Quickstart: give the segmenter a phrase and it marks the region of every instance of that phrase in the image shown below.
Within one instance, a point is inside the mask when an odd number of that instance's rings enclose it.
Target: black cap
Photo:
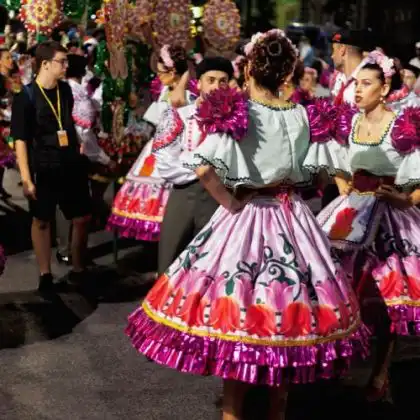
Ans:
[[[403,66],[404,71],[405,70],[408,70],[412,72],[415,76],[417,79],[420,75],[420,68],[416,66],[409,64],[407,64]]]
[[[204,74],[210,71],[219,71],[224,72],[228,74],[229,80],[233,78],[234,71],[232,63],[228,59],[221,57],[206,57],[197,65],[196,72],[197,80]]]
[[[361,49],[364,51],[370,51],[374,49],[378,45],[375,45],[375,39],[371,30],[369,29],[365,29],[361,30],[344,30],[336,32],[331,38],[331,43],[338,43],[353,46]]]

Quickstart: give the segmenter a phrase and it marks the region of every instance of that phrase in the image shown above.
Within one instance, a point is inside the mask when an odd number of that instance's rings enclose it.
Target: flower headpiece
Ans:
[[[285,38],[293,48],[295,51],[297,56],[298,54],[298,49],[293,44],[289,38],[288,39],[284,31],[280,29],[272,29],[264,33],[259,32],[252,36],[251,40],[244,48],[245,55],[248,57],[250,55],[254,48],[256,44],[260,42],[269,36],[273,35],[277,35],[281,38]]]
[[[304,70],[305,73],[309,73],[310,74],[315,78],[319,77],[318,76],[318,74],[317,70],[311,67],[305,67]]]
[[[392,77],[395,73],[394,60],[388,57],[378,50],[373,50],[375,51],[371,51],[367,57],[366,62],[372,64],[377,64],[382,70],[386,78],[388,78]]]
[[[170,55],[169,50],[170,46],[167,44],[166,44],[161,48],[160,52],[160,56],[165,66],[166,67],[170,69],[174,67],[174,63]]]

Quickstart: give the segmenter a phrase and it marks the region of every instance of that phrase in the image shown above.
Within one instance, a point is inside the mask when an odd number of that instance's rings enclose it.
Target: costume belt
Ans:
[[[377,176],[367,171],[363,170],[359,170],[354,173],[352,180],[352,187],[354,191],[363,194],[370,194],[375,192],[381,185],[385,185],[394,186],[395,182],[395,177],[389,176]]]

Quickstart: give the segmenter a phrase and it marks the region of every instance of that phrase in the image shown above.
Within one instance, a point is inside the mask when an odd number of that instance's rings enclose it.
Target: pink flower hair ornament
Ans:
[[[304,72],[309,74],[315,78],[319,77],[318,76],[318,73],[316,69],[309,67],[305,67]]]
[[[370,64],[377,64],[382,70],[386,78],[391,78],[395,73],[394,60],[388,57],[380,51],[378,50],[374,50],[369,53],[366,59],[366,62]]]
[[[174,63],[170,55],[169,48],[171,47],[167,44],[163,45],[160,51],[160,56],[162,60],[164,65],[169,69],[175,68],[174,67]]]
[[[280,29],[272,29],[264,33],[259,32],[253,35],[250,41],[251,42],[248,42],[244,48],[245,55],[248,57],[254,49],[255,45],[263,40],[267,37],[273,35],[275,35],[281,38],[285,38],[293,48],[295,51],[297,57],[299,53],[297,48],[296,47],[292,42],[286,35],[284,31]]]

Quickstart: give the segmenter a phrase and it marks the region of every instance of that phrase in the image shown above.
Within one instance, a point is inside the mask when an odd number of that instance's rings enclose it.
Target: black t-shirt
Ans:
[[[60,147],[57,133],[61,128],[50,106],[36,83],[32,83],[28,89],[32,89],[32,98],[25,88],[14,98],[12,110],[11,135],[15,140],[21,140],[27,143],[30,156],[30,165],[35,170],[40,170],[59,167],[63,165],[70,165],[75,166],[84,165],[84,160],[80,154],[78,141],[72,117],[72,111],[74,103],[71,87],[65,82],[58,82],[58,88],[60,93],[61,117],[63,128],[67,133],[68,141],[68,147]],[[57,111],[57,88],[43,90]]]

